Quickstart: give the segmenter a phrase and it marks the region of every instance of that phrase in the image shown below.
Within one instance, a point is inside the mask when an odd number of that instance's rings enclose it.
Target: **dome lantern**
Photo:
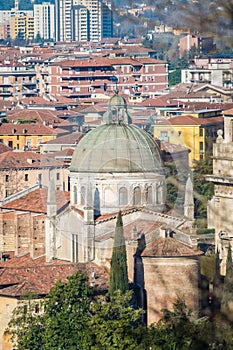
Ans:
[[[130,116],[127,110],[127,105],[126,101],[123,97],[118,94],[118,90],[116,90],[114,96],[110,98],[108,105],[108,110],[103,116],[103,123],[106,124],[123,124],[127,125],[132,123],[132,121]]]

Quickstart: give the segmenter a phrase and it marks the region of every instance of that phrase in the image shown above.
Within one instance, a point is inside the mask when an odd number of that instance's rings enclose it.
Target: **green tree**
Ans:
[[[121,211],[119,211],[117,218],[116,226],[115,230],[114,243],[111,262],[110,275],[109,290],[109,294],[112,296],[116,290],[120,290],[124,294],[128,289],[128,282],[127,263],[127,259],[125,242],[123,229],[123,225]]]
[[[141,317],[143,313],[142,309],[135,310],[131,305],[132,296],[132,292],[128,291],[123,295],[118,289],[109,300],[99,300],[91,305],[92,317],[90,321],[90,331],[92,335],[92,350],[110,350],[114,349],[123,350],[134,350],[136,346],[140,343],[146,330],[145,326],[141,324]]]
[[[11,334],[11,342],[16,346],[18,350],[23,350],[27,349],[40,350],[42,343],[42,336],[44,328],[41,315],[36,312],[43,308],[43,303],[36,298],[39,298],[31,293],[25,293],[21,298],[17,307],[14,309],[13,314],[5,333]]]
[[[88,323],[90,319],[90,306],[92,299],[92,289],[87,284],[87,277],[80,272],[78,272],[68,278],[68,282],[64,282],[58,281],[43,302],[43,313],[37,315],[34,310],[34,303],[30,303],[30,308],[25,312],[24,305],[17,307],[13,313],[13,317],[9,324],[7,332],[13,335],[13,340],[17,345],[17,349],[22,350],[28,349],[33,350],[59,350],[85,350],[89,349],[89,338]]]
[[[173,304],[173,310],[163,309],[163,318],[157,323],[151,325],[148,329],[141,344],[135,349],[138,350],[148,349],[155,350],[188,350],[211,349],[209,343],[211,339],[208,337],[209,323],[207,318],[203,318],[199,319],[195,317],[192,311],[188,309],[184,301],[181,297],[178,297]]]
[[[226,273],[224,281],[224,285],[223,290],[221,304],[221,311],[226,317],[232,321],[233,321],[232,310],[233,312],[233,271],[232,256],[231,247],[229,243],[227,258],[226,265]]]

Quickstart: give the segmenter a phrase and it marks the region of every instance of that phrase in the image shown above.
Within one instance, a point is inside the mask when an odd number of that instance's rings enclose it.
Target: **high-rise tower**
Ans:
[[[89,40],[93,42],[98,42],[105,37],[112,37],[113,27],[111,4],[111,1],[97,0],[55,0],[56,22],[56,41],[85,41]]]

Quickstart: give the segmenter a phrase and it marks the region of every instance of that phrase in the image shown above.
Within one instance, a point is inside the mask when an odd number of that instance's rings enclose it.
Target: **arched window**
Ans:
[[[82,186],[81,189],[81,205],[85,205],[86,190],[85,186]]]
[[[150,187],[147,187],[146,192],[146,200],[147,204],[152,204],[152,186],[148,186]]]
[[[76,206],[77,203],[77,188],[78,187],[74,186],[73,191],[73,201]]]
[[[136,205],[141,205],[141,191],[140,187],[135,187],[133,193],[133,204]]]
[[[121,187],[119,190],[119,205],[127,205],[128,201],[128,193],[126,187]]]

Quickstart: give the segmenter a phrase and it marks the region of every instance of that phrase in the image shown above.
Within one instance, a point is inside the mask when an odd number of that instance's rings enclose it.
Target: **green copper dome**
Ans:
[[[158,147],[153,139],[149,134],[133,124],[114,123],[110,124],[104,124],[89,132],[79,142],[73,155],[70,170],[72,172],[88,172],[92,173],[117,172],[160,172],[162,169],[162,164],[160,154]]]
[[[70,170],[71,172],[106,173],[126,172],[130,173],[137,172],[159,172],[163,169],[159,150],[153,138],[149,134],[133,124],[130,116],[127,110],[127,105],[125,99],[119,95],[117,90],[116,94],[109,100],[107,112],[103,115],[103,122],[104,124],[89,132],[79,142],[73,155]]]

